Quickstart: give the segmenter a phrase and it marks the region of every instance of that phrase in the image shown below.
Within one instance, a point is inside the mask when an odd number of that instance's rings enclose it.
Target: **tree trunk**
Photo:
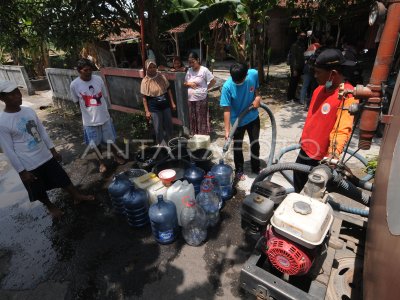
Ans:
[[[150,44],[151,47],[155,54],[157,63],[165,65],[167,64],[167,58],[163,55],[159,38],[159,29],[158,22],[161,16],[157,10],[157,6],[154,0],[145,0],[145,10],[148,14],[147,20],[145,20],[146,28],[145,27],[146,39],[146,43]]]

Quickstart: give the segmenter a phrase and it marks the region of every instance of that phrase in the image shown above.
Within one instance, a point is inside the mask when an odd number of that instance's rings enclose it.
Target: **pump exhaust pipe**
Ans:
[[[361,115],[360,126],[359,125],[360,131],[359,148],[366,150],[370,149],[372,139],[377,128],[382,105],[382,83],[386,81],[393,61],[396,44],[399,36],[400,26],[400,1],[388,1],[389,7],[387,13],[386,22],[383,31],[369,84],[365,87],[357,86],[354,91],[354,96],[358,98],[368,98]]]

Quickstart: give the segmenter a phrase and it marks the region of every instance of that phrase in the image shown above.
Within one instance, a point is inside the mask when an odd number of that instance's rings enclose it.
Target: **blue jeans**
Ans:
[[[309,69],[307,65],[304,69],[303,82],[303,83],[300,94],[300,103],[302,104],[306,104],[308,103],[310,98],[309,91],[312,78],[312,74]]]

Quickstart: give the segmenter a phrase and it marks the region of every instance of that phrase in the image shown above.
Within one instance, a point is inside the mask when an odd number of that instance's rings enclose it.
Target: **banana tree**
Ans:
[[[238,28],[242,28],[244,33],[248,33],[248,37],[245,38],[245,44],[244,48],[237,34],[231,34],[232,45],[237,59],[241,59],[246,58],[249,62],[251,67],[258,69],[260,83],[264,82],[264,60],[266,45],[266,34],[267,14],[268,10],[272,9],[278,2],[278,0],[248,0],[226,1],[198,0],[203,6],[201,11],[191,22],[184,33],[185,38],[192,36],[204,28],[208,28],[208,24],[215,19],[231,18],[240,22]]]

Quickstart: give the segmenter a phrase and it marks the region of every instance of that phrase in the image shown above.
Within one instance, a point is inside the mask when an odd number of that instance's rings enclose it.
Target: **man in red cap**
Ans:
[[[319,85],[314,91],[311,100],[310,105],[300,141],[301,147],[296,163],[304,164],[312,166],[317,166],[321,160],[325,157],[339,158],[352,132],[353,118],[344,107],[349,107],[352,103],[356,102],[352,95],[347,95],[343,100],[339,95],[339,90],[341,86],[348,91],[354,89],[349,83],[345,81],[343,74],[344,69],[350,67],[354,67],[356,63],[345,59],[340,50],[329,48],[322,51],[318,56],[314,64],[314,75]],[[296,192],[300,192],[303,188],[308,179],[307,174],[294,171],[294,187]]]

